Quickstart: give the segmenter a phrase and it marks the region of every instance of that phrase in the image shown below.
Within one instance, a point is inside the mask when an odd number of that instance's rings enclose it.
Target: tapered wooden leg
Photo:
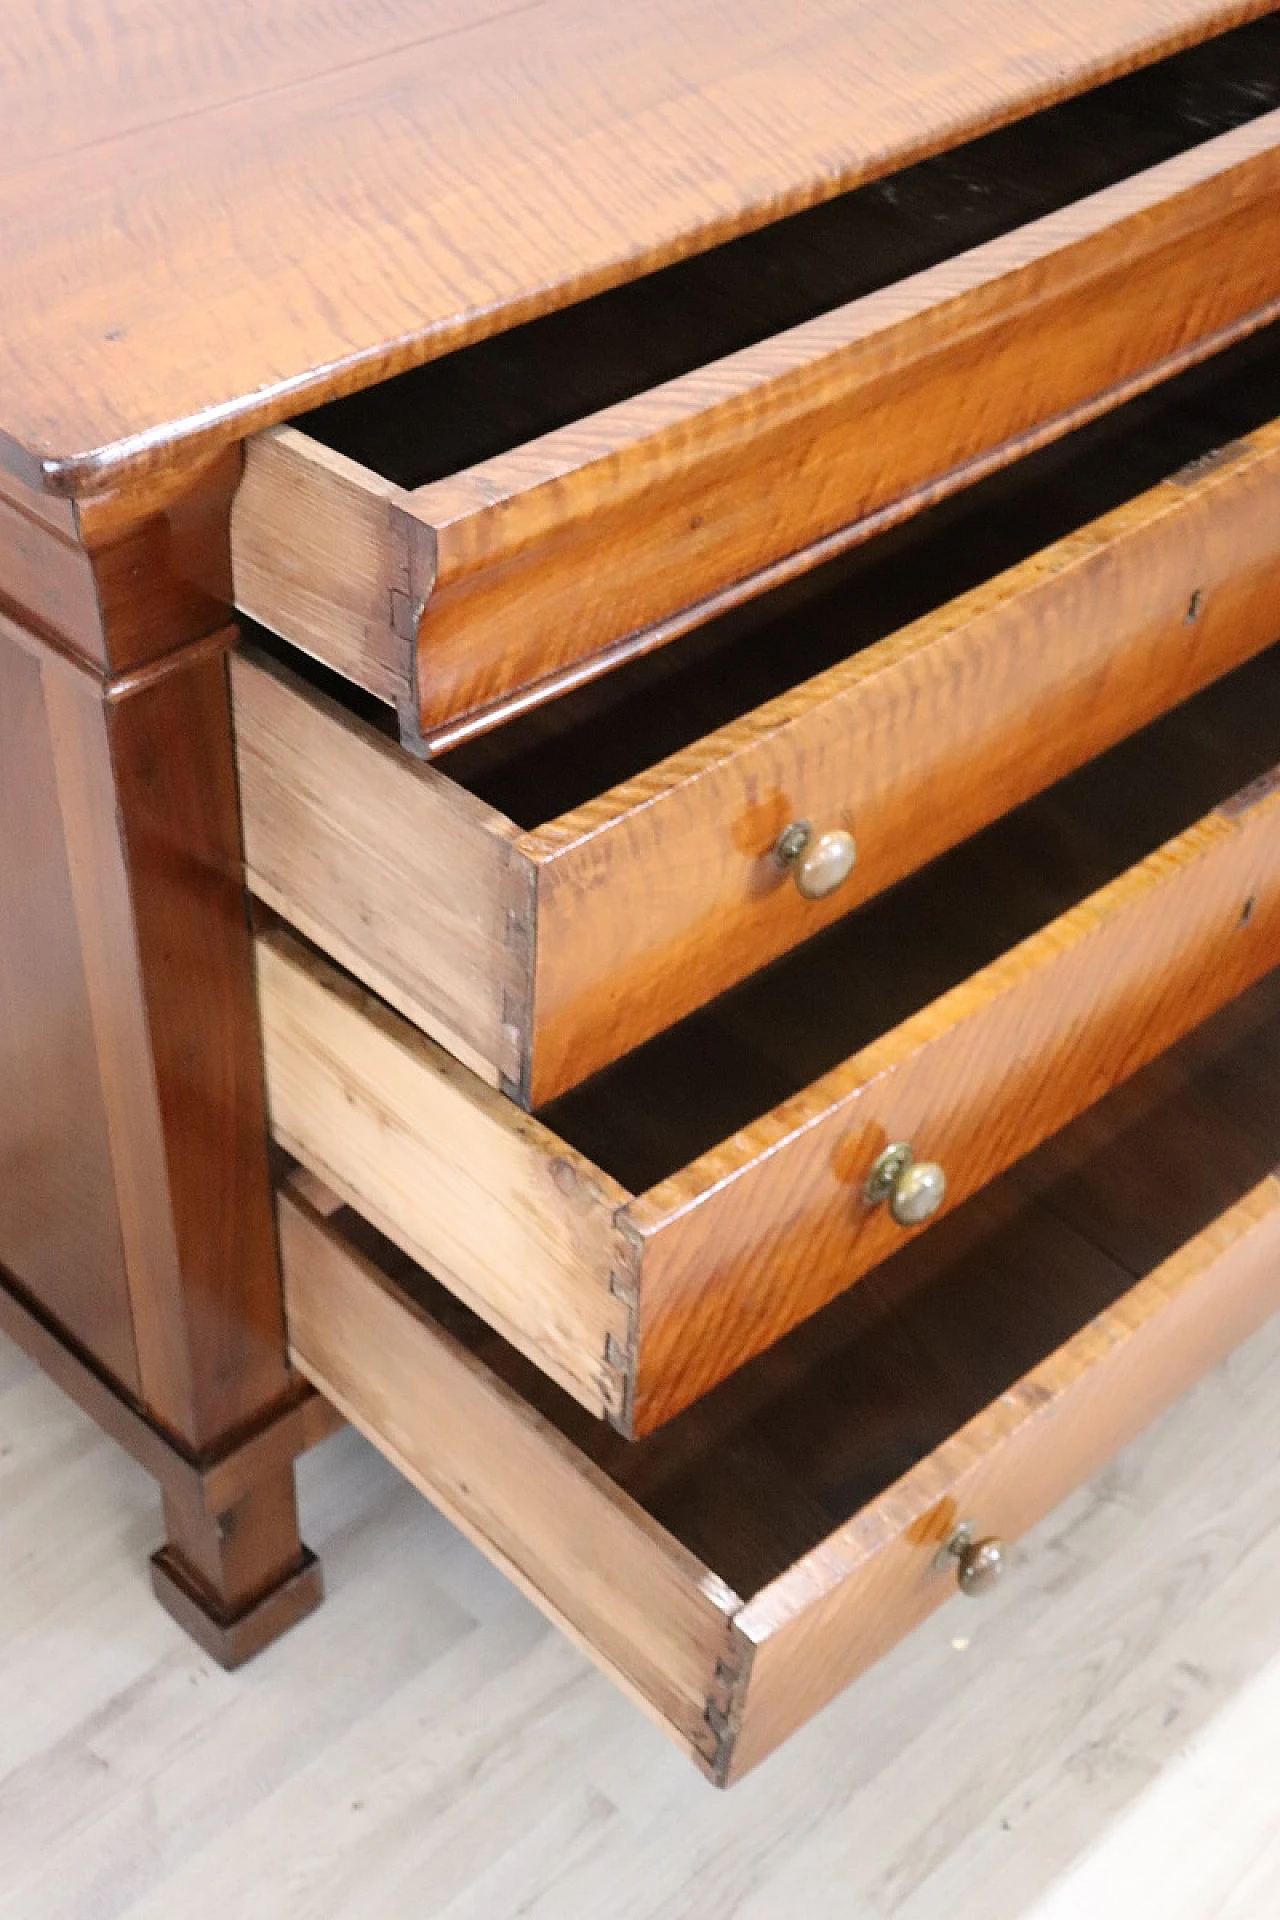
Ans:
[[[202,1462],[190,1459],[49,1317],[0,1264],[0,1333],[11,1339],[155,1478],[161,1490],[170,1540],[153,1558],[153,1584],[162,1603],[221,1665],[238,1665],[310,1611],[322,1598],[321,1568],[299,1539],[293,1477],[295,1458],[344,1424],[338,1412],[305,1384],[258,1426],[242,1433],[227,1450]]]
[[[163,1605],[208,1654],[225,1668],[236,1668],[317,1606],[324,1595],[320,1565],[313,1554],[302,1545],[298,1527],[293,1464],[289,1463],[270,1471],[229,1507],[211,1512],[201,1490],[185,1487],[164,1490],[164,1509],[168,1540],[151,1561],[154,1591]]]
[[[7,492],[0,523],[0,1322],[158,1478],[169,1537],[152,1565],[158,1597],[216,1660],[240,1663],[319,1603],[320,1570],[299,1539],[292,1459],[320,1433],[313,1396],[289,1367],[275,1239],[272,1186],[226,671],[230,585],[226,524],[239,458],[218,461],[134,498],[106,496],[52,520],[44,502]]]

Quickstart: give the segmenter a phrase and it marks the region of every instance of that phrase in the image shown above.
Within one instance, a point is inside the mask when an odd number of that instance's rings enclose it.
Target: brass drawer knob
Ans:
[[[946,1196],[947,1180],[944,1169],[936,1162],[917,1160],[910,1143],[898,1142],[885,1149],[876,1162],[866,1185],[866,1198],[873,1206],[887,1199],[892,1217],[901,1226],[912,1227],[923,1223],[939,1210]]]
[[[1003,1542],[994,1536],[974,1539],[975,1530],[969,1522],[958,1527],[937,1556],[939,1564],[956,1563],[957,1582],[962,1593],[977,1598],[988,1592],[996,1585],[1003,1574],[1006,1562],[1006,1550]]]
[[[856,844],[852,835],[843,829],[819,833],[807,822],[795,822],[785,829],[775,846],[775,857],[791,874],[799,893],[806,899],[817,900],[830,895],[844,883],[856,863]]]

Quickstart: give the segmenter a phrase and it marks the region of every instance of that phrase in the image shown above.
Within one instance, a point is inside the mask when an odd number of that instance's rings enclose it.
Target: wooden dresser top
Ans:
[[[916,0],[907,6],[872,0],[562,0],[180,0],[6,0],[0,54],[0,462],[30,483],[71,494],[112,486],[768,220],[1272,8],[1270,0]]]

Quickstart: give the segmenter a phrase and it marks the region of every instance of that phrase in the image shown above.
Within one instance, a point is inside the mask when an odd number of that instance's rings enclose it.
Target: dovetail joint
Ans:
[[[742,1705],[741,1689],[745,1670],[743,1665],[720,1656],[717,1661],[713,1683],[704,1706],[704,1720],[711,1736],[710,1744],[699,1748],[708,1763],[712,1778],[717,1785],[724,1786],[740,1724]]]
[[[536,932],[534,882],[531,872],[515,858],[506,864],[502,885],[502,900],[505,966],[500,1005],[503,1089],[522,1106],[528,1106],[531,1090],[532,1068],[533,989]]]
[[[391,536],[389,544],[393,560],[389,589],[388,614],[391,632],[401,648],[400,685],[396,706],[402,747],[418,758],[430,758],[430,748],[422,732],[418,641],[428,599],[434,587],[437,571],[437,549],[434,531],[410,517],[393,500],[388,503]]]
[[[506,1093],[523,1105],[527,1097],[525,1068],[527,1064],[520,1019],[521,1005],[508,986],[504,986],[501,997],[500,1014],[501,1032],[500,1036],[501,1054],[499,1064]]]
[[[638,1309],[638,1298],[635,1288],[617,1272],[610,1272],[609,1293],[624,1306],[626,1316],[622,1337],[612,1330],[606,1334],[601,1380],[602,1398],[606,1415],[612,1424],[626,1434],[630,1429],[633,1407]]]

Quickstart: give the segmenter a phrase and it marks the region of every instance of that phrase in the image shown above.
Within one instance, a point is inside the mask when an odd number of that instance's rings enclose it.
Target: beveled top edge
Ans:
[[[543,0],[450,22],[464,0],[389,0],[359,17],[285,4],[266,53],[256,45],[245,0],[212,14],[183,0],[164,13],[153,116],[128,125],[130,42],[107,0],[92,1],[117,90],[84,95],[92,124],[38,147],[34,120],[66,76],[40,0],[15,0],[19,53],[18,164],[0,168],[0,231],[8,237],[0,306],[0,461],[27,485],[72,497],[132,484],[311,407],[820,201],[1274,9],[1277,0],[1079,0],[1070,11],[1029,0],[925,0],[908,15],[873,0],[794,0],[782,27],[771,0],[658,0],[622,15],[604,0]],[[343,42],[324,71],[295,73],[317,30]],[[371,39],[361,58],[346,57],[356,29]],[[257,55],[273,66],[274,85],[258,85]],[[208,54],[211,79],[190,75]]]

